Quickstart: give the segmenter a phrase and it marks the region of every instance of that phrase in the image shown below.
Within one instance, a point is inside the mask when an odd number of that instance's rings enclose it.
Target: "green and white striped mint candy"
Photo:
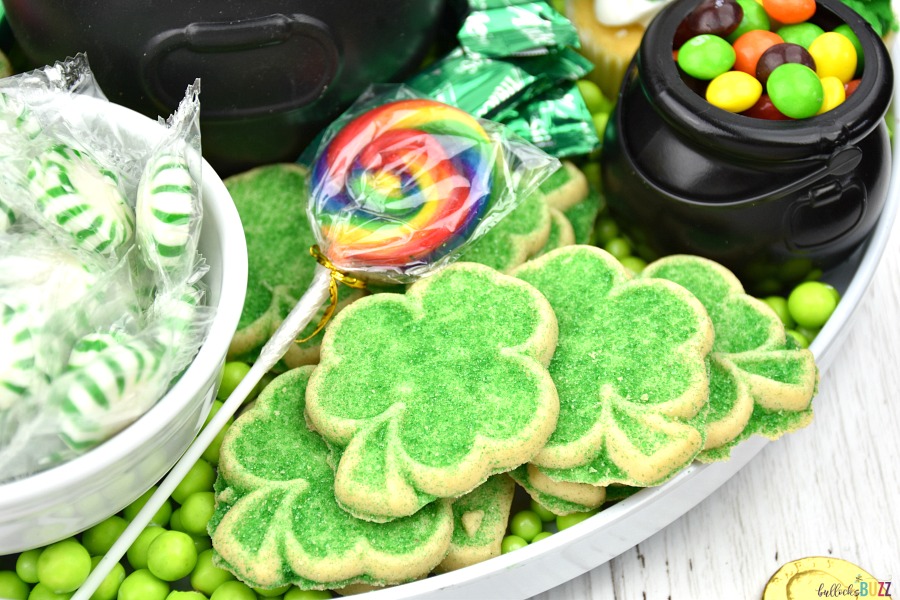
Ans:
[[[7,231],[17,220],[17,213],[0,198],[0,233]]]
[[[134,236],[134,216],[119,187],[118,175],[102,166],[88,154],[64,145],[57,145],[34,159],[28,171],[28,177],[39,210],[47,220],[57,225],[69,234],[81,248],[94,251],[102,255],[111,255],[126,247]]]
[[[0,92],[0,151],[13,147],[4,142],[15,141],[14,132],[29,140],[35,139],[42,131],[42,127],[39,121],[28,107],[20,100],[8,94]]]
[[[86,335],[78,340],[73,347],[68,361],[67,370],[71,370],[86,366],[95,359],[98,355],[109,347],[117,344],[116,338],[110,334],[104,333],[95,333]]]
[[[24,306],[13,307],[4,303],[0,303],[0,363],[0,411],[7,410],[18,400],[28,395],[30,388],[42,377],[36,365],[37,343],[30,326],[30,320]]]
[[[185,345],[194,323],[198,307],[202,297],[202,292],[196,288],[188,286],[183,292],[166,303],[163,308],[165,312],[160,318],[162,332],[158,339],[165,345],[172,348],[179,348]]]
[[[192,238],[192,226],[197,214],[196,209],[197,187],[184,157],[173,153],[166,153],[148,160],[139,186],[137,200],[137,223],[138,239],[148,264],[158,266],[165,271],[176,270],[184,267],[190,261],[196,241]]]
[[[89,447],[106,439],[125,424],[113,414],[123,409],[141,412],[140,407],[155,390],[161,371],[164,348],[158,342],[144,338],[134,338],[111,346],[93,356],[92,360],[71,373],[71,379],[62,399],[62,418],[60,434],[65,443],[75,450]]]

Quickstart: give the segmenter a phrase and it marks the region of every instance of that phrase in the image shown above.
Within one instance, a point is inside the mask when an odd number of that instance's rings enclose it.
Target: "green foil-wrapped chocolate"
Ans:
[[[575,84],[569,84],[550,91],[533,100],[518,107],[517,114],[509,114],[502,122],[513,132],[529,141],[546,152],[557,157],[565,157],[590,153],[600,146],[600,141],[589,112],[579,91]]]
[[[532,55],[545,53],[554,48],[579,45],[577,31],[571,22],[545,2],[531,2],[522,4],[474,11],[468,15],[458,35],[461,46],[469,53],[485,56],[499,57],[521,55]]]
[[[461,48],[456,48],[443,58],[430,65],[428,69],[411,78],[407,83],[412,88],[434,99],[460,108],[477,117],[494,118],[505,110],[518,105],[557,87],[560,83],[576,81],[592,69],[592,64],[569,47],[540,56],[502,59],[467,55]],[[518,114],[514,110],[510,115]]]

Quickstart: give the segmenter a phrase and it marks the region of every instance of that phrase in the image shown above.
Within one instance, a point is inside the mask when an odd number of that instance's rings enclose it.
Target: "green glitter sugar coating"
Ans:
[[[229,349],[229,360],[254,361],[263,345],[271,336],[311,282],[316,264],[308,250],[316,241],[306,213],[308,171],[297,164],[275,164],[261,167],[227,178],[224,182],[234,202],[240,216],[246,239],[248,255],[248,280],[245,302],[236,333]],[[306,364],[314,364],[318,359],[318,347],[324,334],[320,332],[312,340],[292,347],[279,367],[280,370]],[[358,291],[339,285],[339,300],[345,304],[360,295]],[[299,337],[310,335],[319,321],[314,318]]]
[[[312,426],[333,444],[346,448],[336,471],[336,495],[343,508],[365,519],[385,520],[412,513],[436,497],[457,497],[472,490],[493,474],[506,472],[528,461],[545,443],[557,421],[558,398],[546,368],[556,343],[556,318],[543,296],[531,286],[476,263],[457,263],[413,284],[405,295],[379,294],[355,302],[335,319],[324,339],[320,365],[313,374],[307,394],[307,416]]]
[[[480,263],[505,273],[520,265],[534,255],[544,246],[550,233],[551,222],[549,208],[540,194],[532,194],[523,199],[521,203],[461,255],[460,260],[464,261]]]
[[[332,456],[324,440],[306,427],[304,416],[304,394],[312,367],[301,367],[279,376],[264,389],[254,407],[236,420],[224,438],[216,488],[216,509],[209,526],[218,565],[236,574],[238,578],[254,587],[269,589],[292,583],[303,589],[335,588],[354,583],[381,585],[408,581],[425,575],[446,556],[452,533],[452,511],[447,500],[429,504],[414,515],[382,524],[359,520],[340,509],[334,498]]]
[[[589,246],[569,246],[550,253],[517,269],[514,274],[538,288],[548,299],[559,321],[559,342],[549,368],[561,400],[558,426],[545,448],[531,461],[556,481],[604,486],[614,483],[643,486],[659,484],[690,463],[702,448],[708,398],[708,384],[705,358],[712,344],[712,327],[701,303],[682,287],[663,280],[633,280],[617,260],[605,251]]]
[[[596,221],[599,214],[605,205],[605,200],[601,194],[596,190],[592,188],[585,198],[570,208],[564,211],[564,215],[573,227],[575,238],[574,244],[588,244],[592,238]]]
[[[652,262],[642,273],[642,277],[662,278],[678,283],[693,293],[703,304],[712,320],[715,333],[713,352],[709,355],[710,369],[710,411],[707,423],[707,439],[704,451],[698,458],[705,462],[727,459],[734,445],[756,432],[775,439],[812,421],[810,403],[815,392],[817,373],[811,352],[798,348],[787,339],[782,322],[768,306],[745,293],[739,280],[726,268],[710,260],[696,256],[674,255]],[[791,412],[797,413],[793,418],[784,415]]]

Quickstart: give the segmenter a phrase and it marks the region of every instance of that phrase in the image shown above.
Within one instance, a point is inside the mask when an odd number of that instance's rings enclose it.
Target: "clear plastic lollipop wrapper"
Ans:
[[[174,467],[72,599],[88,600],[97,587],[265,374],[279,361],[318,311],[331,299],[320,327],[328,320],[337,301],[337,286],[342,283],[361,288],[366,281],[409,283],[455,260],[471,244],[484,235],[559,167],[559,161],[505,130],[501,125],[474,118],[460,109],[422,98],[408,88],[394,87],[382,93],[369,92],[323,133],[320,143],[311,151],[312,176],[309,198],[298,198],[298,202],[307,202],[307,213],[318,243],[310,252],[319,263],[308,289],[263,348],[253,366]]]

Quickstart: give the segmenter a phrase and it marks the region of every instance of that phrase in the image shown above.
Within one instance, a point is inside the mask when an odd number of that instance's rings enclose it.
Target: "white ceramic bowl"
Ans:
[[[23,479],[0,485],[0,556],[48,544],[75,534],[109,517],[135,500],[167,472],[190,444],[204,421],[217,391],[218,377],[242,310],[247,282],[247,251],[240,219],[222,180],[204,160],[202,166],[203,219],[199,247],[210,268],[203,280],[208,288],[207,303],[218,308],[208,335],[191,365],[165,396],[137,421],[100,446],[66,463]],[[151,145],[160,139],[165,129],[154,121],[124,107],[90,98],[78,98],[70,109],[93,115],[97,126],[111,128],[127,140],[140,140]]]

